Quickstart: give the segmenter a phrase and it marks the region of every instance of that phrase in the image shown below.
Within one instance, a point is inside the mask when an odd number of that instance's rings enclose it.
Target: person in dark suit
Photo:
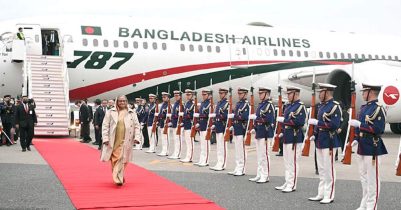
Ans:
[[[83,101],[85,102],[85,106],[86,105],[88,109],[89,121],[90,125],[93,121],[93,112],[92,105],[91,107],[88,103],[88,99],[84,99]],[[88,129],[87,132],[89,135],[90,141],[92,141],[92,140],[90,136],[90,126],[88,126],[87,129]]]
[[[18,105],[16,109],[15,110],[15,125],[17,129],[20,129],[20,142],[22,148],[22,152],[25,152],[26,150],[31,151],[30,146],[30,144],[33,138],[34,132],[34,128],[37,124],[37,120],[36,113],[34,107],[29,104],[28,102],[28,98],[27,96],[23,96],[23,104]]]
[[[60,43],[59,42],[58,36],[53,29],[52,31],[51,29],[51,33],[49,37],[48,36],[49,40],[49,44],[48,55],[55,55],[55,46]]]
[[[108,101],[105,99],[103,99],[101,103],[101,106],[98,107],[95,112],[94,122],[95,126],[95,131],[98,131],[99,133],[99,137],[98,135],[99,140],[97,140],[99,144],[97,145],[99,145],[98,149],[101,150],[102,140],[102,126],[103,120],[107,112],[107,111],[111,108],[107,107]]]
[[[1,117],[3,128],[4,131],[9,138],[11,138],[10,132],[13,124],[14,107],[14,103],[13,105],[10,100],[11,96],[9,95],[5,95],[4,97],[4,101],[1,105]],[[6,138],[4,135],[3,141],[0,141],[0,145],[1,147],[4,142],[8,146],[12,145],[11,144]]]
[[[44,34],[43,38],[42,39],[42,53],[43,55],[47,55],[48,53],[48,47],[49,43],[48,34]]]
[[[99,143],[99,135],[101,131],[99,131],[96,127],[95,123],[97,115],[96,117],[97,108],[98,109],[100,107],[101,101],[100,99],[96,99],[94,102],[95,114],[93,115],[93,119],[92,123],[94,128],[95,136],[95,141],[91,144],[96,145],[100,144]]]
[[[79,121],[81,125],[81,132],[83,136],[83,140],[80,142],[84,143],[88,143],[92,140],[91,139],[89,136],[89,129],[90,121],[88,109],[84,101],[83,103],[80,101],[76,101],[75,104],[76,105],[79,107],[80,107],[79,112]]]

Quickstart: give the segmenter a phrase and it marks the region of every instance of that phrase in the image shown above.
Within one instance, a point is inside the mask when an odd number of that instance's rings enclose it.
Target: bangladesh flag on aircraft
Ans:
[[[102,27],[90,26],[81,26],[81,30],[83,35],[96,35],[100,36],[102,35],[101,28]]]

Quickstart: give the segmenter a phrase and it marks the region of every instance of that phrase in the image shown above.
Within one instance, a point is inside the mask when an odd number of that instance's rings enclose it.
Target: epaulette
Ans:
[[[272,104],[273,102],[272,101],[268,101],[268,103]]]
[[[304,105],[304,103],[300,101],[299,104]]]
[[[381,107],[383,106],[380,102],[376,102],[376,106],[377,105]]]
[[[247,100],[245,100],[245,103],[249,103],[249,101]]]
[[[334,104],[339,105],[339,102],[335,101],[333,101]]]

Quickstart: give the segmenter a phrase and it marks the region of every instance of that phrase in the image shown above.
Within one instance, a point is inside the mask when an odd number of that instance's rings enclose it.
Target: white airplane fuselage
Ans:
[[[22,64],[11,62],[12,51],[9,46],[12,40],[4,38],[17,32],[18,27],[38,27],[42,30],[56,29],[61,43],[65,36],[71,35],[74,46],[75,61],[69,64],[70,101],[87,98],[91,101],[95,99],[112,99],[119,94],[126,94],[130,100],[139,97],[147,98],[148,93],[165,92],[170,84],[170,92],[177,90],[180,81],[182,90],[193,89],[195,80],[197,85],[196,89],[209,88],[211,78],[216,102],[218,86],[233,87],[234,102],[238,100],[236,86],[255,87],[255,105],[259,102],[256,92],[259,85],[272,88],[271,98],[277,103],[277,88],[279,83],[283,88],[288,85],[302,87],[301,98],[306,104],[310,104],[312,75],[314,68],[316,73],[316,82],[328,82],[338,86],[334,99],[350,104],[350,94],[349,85],[353,69],[357,91],[361,88],[362,82],[380,84],[384,86],[378,98],[386,108],[389,123],[401,123],[401,103],[397,91],[401,89],[401,41],[400,37],[345,33],[282,29],[272,27],[244,26],[228,26],[198,25],[173,22],[152,21],[126,17],[82,16],[59,16],[20,19],[0,23],[0,33],[2,41],[0,45],[0,95],[9,94],[14,95],[21,94],[22,76]],[[24,29],[28,54],[41,54],[42,34]],[[357,107],[364,103],[361,94],[357,92]],[[232,80],[228,82],[231,74]]]

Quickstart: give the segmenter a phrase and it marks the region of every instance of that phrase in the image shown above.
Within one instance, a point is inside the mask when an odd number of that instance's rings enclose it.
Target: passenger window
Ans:
[[[326,54],[327,58],[330,58],[330,53],[328,51]]]
[[[297,56],[300,57],[301,57],[301,52],[299,51],[297,51]]]
[[[157,50],[157,43],[155,42],[154,41],[152,45],[154,50]]]
[[[392,60],[392,57],[390,56],[387,57],[389,58],[387,59]]]
[[[87,46],[88,44],[88,40],[87,39],[83,39],[83,46]]]
[[[383,54],[382,56],[382,60],[386,60],[385,56]]]
[[[148,49],[148,43],[147,42],[143,42],[143,47],[144,49]]]
[[[216,52],[219,53],[220,53],[220,47],[218,46],[216,46]]]
[[[398,61],[399,60],[397,55],[396,57],[395,55],[395,60]]]
[[[313,52],[311,53],[313,58],[317,57],[316,56],[316,55],[315,51],[311,51]]]
[[[373,56],[369,54],[368,56],[370,61],[371,60],[374,59],[371,57]]]
[[[213,51],[212,50],[211,46],[207,46],[207,51],[209,52]]]
[[[337,57],[337,53],[333,53],[334,58],[337,59],[338,55]]]
[[[192,53],[194,50],[194,46],[192,44],[188,46],[190,47],[189,48]]]
[[[95,39],[93,41],[93,46],[97,47],[98,45],[98,41],[99,40]]]
[[[362,59],[365,60],[365,56],[366,55],[362,54]]]
[[[322,58],[323,58],[323,53],[321,52],[319,52],[319,57]]]
[[[185,46],[186,45],[182,44],[180,46],[181,51],[185,51]]]
[[[293,54],[293,51],[291,50],[289,50],[289,54],[292,58]]]
[[[273,51],[275,56],[279,55],[278,54],[278,53],[277,49],[273,49],[275,50]]]
[[[308,51],[304,51],[304,56],[307,57],[308,57]]]
[[[265,53],[268,57],[270,54],[270,53],[269,49],[265,49]]]
[[[341,53],[341,59],[345,59],[344,53]]]
[[[116,49],[119,45],[118,41],[116,39],[114,42],[114,47],[116,47]]]
[[[352,59],[352,57],[350,53],[348,53],[348,59]]]
[[[128,41],[125,41],[123,42],[124,48],[128,48]]]
[[[377,55],[375,55],[375,59],[378,60],[379,60],[379,56]]]
[[[166,47],[166,43],[162,43],[162,49],[165,50],[166,50],[167,46]]]
[[[36,35],[35,38],[35,42],[39,42],[39,35]]]
[[[259,56],[262,55],[262,50],[259,48],[258,47],[257,52]]]
[[[133,42],[133,46],[136,50],[138,47],[138,42],[134,41],[136,42]]]
[[[281,52],[282,56],[285,56],[286,55],[285,50],[282,50]]]
[[[246,48],[243,48],[243,55],[246,55]]]
[[[200,45],[198,47],[199,52],[203,52],[203,47],[204,46]]]
[[[109,43],[108,45],[108,40],[104,40],[103,43],[104,47],[108,47]]]
[[[355,59],[358,60],[358,54],[355,54]]]

